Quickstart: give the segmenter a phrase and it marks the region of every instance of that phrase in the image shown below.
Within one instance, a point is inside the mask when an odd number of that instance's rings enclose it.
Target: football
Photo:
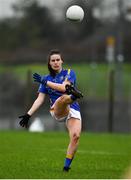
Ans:
[[[71,21],[81,22],[83,20],[84,16],[84,10],[82,9],[83,8],[77,5],[73,5],[69,7],[66,12],[66,18],[70,20]]]

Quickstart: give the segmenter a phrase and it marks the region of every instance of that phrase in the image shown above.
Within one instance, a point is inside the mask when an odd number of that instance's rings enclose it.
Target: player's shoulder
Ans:
[[[51,75],[49,74],[45,74],[47,75],[43,75],[42,77],[49,80],[50,78],[51,80]]]
[[[65,69],[65,73],[67,74],[71,74],[69,73],[74,74],[75,74],[75,71],[73,69],[69,68],[67,69]]]

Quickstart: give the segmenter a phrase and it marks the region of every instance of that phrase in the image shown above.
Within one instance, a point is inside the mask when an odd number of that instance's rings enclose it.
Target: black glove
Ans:
[[[42,84],[46,86],[47,82],[48,81],[44,78],[46,77],[43,77],[40,75],[36,73],[34,73],[33,76],[34,82],[37,82]]]
[[[31,116],[28,114],[26,114],[18,117],[22,120],[20,120],[20,123],[19,121],[20,126],[27,128],[28,127],[28,123]],[[22,118],[23,119],[21,119],[21,118]]]

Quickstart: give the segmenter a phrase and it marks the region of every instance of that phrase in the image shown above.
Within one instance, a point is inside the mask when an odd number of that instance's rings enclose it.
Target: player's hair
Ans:
[[[62,57],[61,52],[57,49],[52,49],[49,54],[47,60],[48,68],[50,75],[54,77],[56,74],[56,72],[51,68],[50,61],[50,56],[56,54],[60,55],[61,59]]]

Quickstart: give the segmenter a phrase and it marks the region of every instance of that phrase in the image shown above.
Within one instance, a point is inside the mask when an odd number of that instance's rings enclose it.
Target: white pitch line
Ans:
[[[127,155],[127,153],[114,152],[104,151],[98,151],[100,150],[96,151],[91,151],[93,150],[89,151],[91,150],[78,150],[77,152],[81,154],[86,154],[99,155]],[[64,151],[65,153],[66,149],[57,149],[57,151],[62,151],[63,152]]]
[[[85,153],[90,154],[94,154],[98,155],[96,154],[101,155],[126,155],[126,153],[115,152],[101,151],[92,151],[86,150],[88,151],[84,150],[78,150],[78,153]]]

